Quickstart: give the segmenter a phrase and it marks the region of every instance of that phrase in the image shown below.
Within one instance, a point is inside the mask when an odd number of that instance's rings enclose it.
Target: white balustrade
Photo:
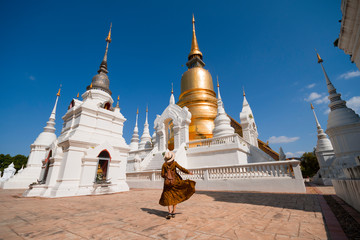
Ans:
[[[208,147],[210,147],[216,145],[220,145],[233,143],[237,143],[242,144],[245,146],[249,146],[249,143],[247,142],[237,134],[233,134],[231,135],[222,137],[218,137],[193,141],[186,143],[186,147],[189,148]]]
[[[206,168],[188,169],[193,173],[192,175],[183,173],[178,171],[181,176],[185,179],[198,180],[217,180],[230,179],[253,178],[293,178],[298,179],[302,178],[299,165],[299,161],[293,160],[288,161],[278,161],[272,162],[254,163],[250,164],[233,166],[215,167]],[[152,181],[162,181],[160,170],[154,170],[152,171],[146,171],[130,173],[127,173],[127,181],[139,180]]]

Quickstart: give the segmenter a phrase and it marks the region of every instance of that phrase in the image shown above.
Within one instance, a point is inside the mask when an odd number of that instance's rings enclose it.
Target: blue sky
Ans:
[[[316,128],[309,101],[313,102],[321,125],[326,130],[327,118],[327,94],[325,81],[321,68],[317,63],[314,48],[318,50],[324,61],[324,65],[330,78],[337,89],[358,114],[360,109],[360,74],[348,55],[332,45],[339,35],[341,16],[340,1],[275,1],[259,1],[1,1],[0,6],[0,26],[2,30],[0,41],[0,61],[2,93],[0,97],[1,116],[0,121],[0,154],[29,154],[31,144],[43,129],[49,117],[54,104],[58,88],[62,83],[62,91],[57,110],[56,129],[59,136],[62,126],[62,117],[65,113],[68,105],[78,92],[83,93],[97,71],[102,59],[106,45],[105,40],[109,26],[112,21],[112,42],[109,47],[108,64],[110,84],[114,100],[119,94],[121,111],[127,119],[124,126],[124,137],[129,144],[135,122],[136,108],[140,108],[139,123],[140,135],[145,118],[145,108],[149,104],[149,118],[151,135],[153,131],[153,121],[168,105],[172,81],[174,84],[174,94],[177,102],[180,91],[180,82],[182,74],[186,69],[187,56],[190,50],[192,33],[191,16],[195,13],[197,38],[206,66],[215,80],[219,76],[222,97],[226,112],[238,121],[242,105],[242,87],[244,87],[258,127],[260,140],[270,140],[270,146],[277,151],[282,147],[288,156],[298,156],[305,151],[311,151],[316,144]]]

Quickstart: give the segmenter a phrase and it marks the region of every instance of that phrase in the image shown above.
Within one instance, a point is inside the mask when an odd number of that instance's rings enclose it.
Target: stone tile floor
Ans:
[[[174,219],[168,220],[164,218],[167,212],[166,208],[159,205],[158,201],[162,190],[151,190],[139,189],[111,195],[86,196],[53,199],[33,198],[25,198],[21,196],[23,190],[0,190],[0,239],[248,239],[328,239],[322,213],[316,193],[308,189],[308,194],[287,194],[248,192],[211,192],[199,191],[189,200],[178,205],[177,214]]]

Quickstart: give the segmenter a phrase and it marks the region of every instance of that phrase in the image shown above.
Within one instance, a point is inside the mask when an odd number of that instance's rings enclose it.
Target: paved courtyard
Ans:
[[[110,195],[74,197],[53,199],[33,198],[25,198],[21,196],[22,190],[0,190],[0,239],[328,239],[322,213],[317,194],[308,187],[308,194],[288,194],[245,192],[212,192],[198,191],[192,198],[178,206],[178,213],[174,219],[168,220],[164,218],[167,212],[165,207],[159,206],[158,201],[162,190],[148,190],[144,189]]]

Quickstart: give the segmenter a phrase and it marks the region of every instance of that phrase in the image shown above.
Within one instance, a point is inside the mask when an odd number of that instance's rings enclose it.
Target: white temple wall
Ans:
[[[248,153],[240,151],[236,146],[226,146],[226,149],[222,146],[215,146],[210,149],[194,148],[190,148],[187,152],[187,158],[188,166],[186,167],[192,168],[205,167],[226,166],[242,164],[246,164],[248,157]]]
[[[97,168],[98,162],[98,158],[90,157],[84,157],[82,160],[82,164],[81,168],[82,168],[80,180],[80,187],[92,187],[93,183],[95,179]]]

